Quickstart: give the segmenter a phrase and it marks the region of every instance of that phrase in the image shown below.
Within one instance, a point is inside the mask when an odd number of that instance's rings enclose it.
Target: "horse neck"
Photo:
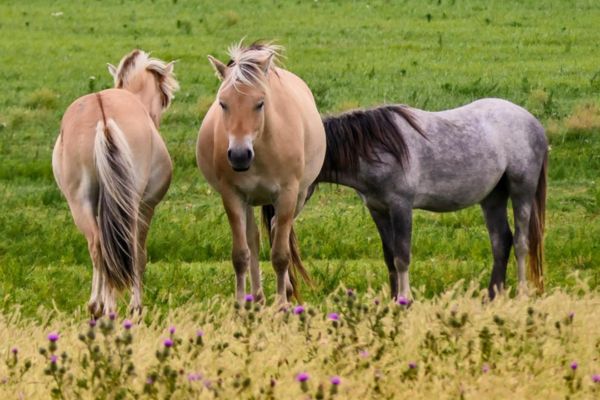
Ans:
[[[315,182],[316,183],[333,183],[352,188],[360,192],[366,191],[366,186],[364,181],[360,179],[357,172],[340,171],[337,173],[330,171],[327,167],[327,163],[325,163],[322,169]]]
[[[143,105],[153,121],[156,127],[159,128],[161,116],[163,110],[161,96],[159,89],[155,81],[151,78],[146,77],[142,77],[124,88],[134,94],[140,101]]]

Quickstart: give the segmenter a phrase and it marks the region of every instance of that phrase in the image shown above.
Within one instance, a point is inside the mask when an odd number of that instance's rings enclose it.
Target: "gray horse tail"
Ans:
[[[100,234],[100,243],[103,261],[102,266],[103,273],[110,287],[121,290],[131,287],[135,279],[137,255],[137,214],[138,196],[134,186],[135,179],[131,152],[123,132],[113,119],[106,120],[99,94],[98,99],[102,111],[103,121],[99,121],[97,126],[94,147],[94,155],[99,181],[98,214],[98,222]]]
[[[545,223],[545,211],[547,183],[547,171],[548,153],[546,152],[539,177],[538,184],[533,203],[529,227],[529,266],[530,278],[540,293],[544,291],[543,270],[543,243]]]
[[[299,273],[306,283],[311,284],[312,281],[301,260],[298,241],[292,225],[289,240],[291,262],[288,271],[293,291],[293,295],[300,303],[302,300],[298,288],[298,281],[297,274]],[[272,247],[272,220],[275,214],[275,209],[273,205],[264,205],[262,208],[262,219],[269,236],[269,242]]]

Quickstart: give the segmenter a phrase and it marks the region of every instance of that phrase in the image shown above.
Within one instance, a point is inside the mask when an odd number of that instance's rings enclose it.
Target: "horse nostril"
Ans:
[[[228,159],[232,160],[231,159],[232,155],[232,151],[230,148],[227,152],[227,155]]]
[[[249,161],[251,159],[253,155],[251,150],[249,149],[247,149],[247,157]]]

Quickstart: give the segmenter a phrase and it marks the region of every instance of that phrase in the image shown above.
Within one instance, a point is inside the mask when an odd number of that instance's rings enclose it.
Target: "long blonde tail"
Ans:
[[[135,267],[138,255],[137,246],[137,210],[139,203],[138,196],[134,186],[135,178],[131,151],[122,131],[113,119],[106,119],[99,94],[98,99],[102,112],[103,120],[98,122],[95,139],[94,150],[95,162],[99,178],[98,219],[103,266],[103,271],[109,285],[115,289],[122,290],[131,287],[136,277],[137,272]]]
[[[289,241],[291,262],[288,271],[293,291],[293,295],[300,303],[302,300],[299,289],[298,273],[308,285],[312,284],[312,281],[301,260],[298,241],[292,226],[290,234]],[[270,245],[272,245],[272,238],[271,234],[272,230],[271,221],[275,214],[275,208],[271,205],[262,205],[262,218],[264,226],[268,233]]]
[[[539,293],[544,292],[543,267],[543,255],[544,251],[543,244],[544,239],[545,219],[546,192],[547,188],[547,173],[548,153],[546,153],[544,158],[531,213],[529,229],[529,278],[536,287]]]

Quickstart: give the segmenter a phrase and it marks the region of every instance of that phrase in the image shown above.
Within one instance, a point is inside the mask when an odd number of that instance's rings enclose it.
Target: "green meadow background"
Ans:
[[[581,277],[594,289],[600,284],[600,9],[599,1],[272,1],[113,1],[1,1],[0,8],[0,305],[5,311],[18,304],[27,316],[52,308],[70,312],[86,305],[91,285],[91,266],[84,237],[77,231],[65,201],[54,182],[51,169],[51,154],[63,111],[75,98],[113,85],[105,64],[114,63],[134,48],[141,48],[164,60],[177,60],[176,71],[181,87],[171,108],[165,113],[161,128],[175,166],[173,182],[165,201],[159,206],[148,238],[149,266],[145,276],[145,305],[167,307],[204,302],[217,294],[233,299],[234,274],[229,259],[231,245],[229,227],[218,195],[210,189],[195,166],[195,141],[202,118],[214,98],[218,83],[206,58],[208,53],[226,61],[226,47],[242,38],[274,40],[286,48],[284,65],[307,81],[323,114],[387,103],[402,103],[429,110],[453,108],[482,97],[502,97],[527,108],[543,122],[551,142],[547,211],[546,272],[547,287],[575,290]],[[323,184],[296,222],[303,257],[316,285],[302,288],[307,302],[320,302],[340,284],[362,291],[387,286],[387,272],[382,259],[379,237],[366,209],[351,189]],[[418,298],[435,296],[461,280],[487,286],[492,262],[489,240],[478,206],[453,214],[415,213],[411,277]],[[263,244],[262,263],[267,294],[274,293],[274,276]],[[515,264],[511,259],[508,284],[515,284]]]

